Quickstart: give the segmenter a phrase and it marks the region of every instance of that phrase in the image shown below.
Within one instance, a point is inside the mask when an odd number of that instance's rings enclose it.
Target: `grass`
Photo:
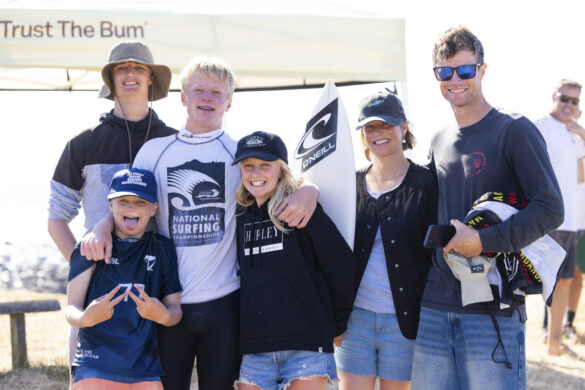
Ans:
[[[55,390],[68,389],[69,371],[65,364],[57,365],[45,365],[41,363],[30,367],[30,368],[0,373],[0,389],[22,389]]]
[[[69,327],[65,319],[65,294],[47,294],[18,291],[0,291],[0,302],[5,301],[43,299],[57,299],[61,305],[61,311],[27,314],[25,318],[28,356],[30,367],[22,370],[13,370],[11,360],[10,331],[9,315],[0,315],[0,390],[12,389],[64,390],[68,388],[67,347]],[[531,390],[552,389],[585,389],[585,296],[581,300],[575,321],[575,326],[579,333],[578,339],[566,342],[573,351],[572,355],[553,357],[547,355],[545,346],[542,342],[541,326],[543,313],[543,302],[540,296],[529,296],[527,302],[528,319],[526,337],[527,375],[527,388]],[[197,389],[194,383],[191,389]]]
[[[64,309],[66,302],[65,294],[46,294],[22,291],[0,291],[0,302],[42,299],[57,299],[62,307],[60,311],[25,314],[27,346],[27,354],[30,367],[19,370],[12,370],[10,335],[10,317],[6,315],[0,315],[0,389],[22,389],[59,390],[68,388],[67,345],[69,327],[65,319]]]

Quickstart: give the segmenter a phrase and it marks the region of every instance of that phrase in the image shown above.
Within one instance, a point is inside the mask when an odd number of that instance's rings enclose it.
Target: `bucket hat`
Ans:
[[[167,96],[172,76],[171,69],[164,65],[155,64],[152,54],[147,45],[141,42],[122,42],[112,47],[107,64],[102,68],[101,73],[104,84],[100,90],[99,97],[114,100],[114,90],[111,77],[114,66],[122,62],[131,61],[137,62],[146,65],[151,69],[153,78],[152,89],[152,94],[149,94],[149,99],[155,101],[163,98]]]
[[[455,252],[451,252],[443,255],[454,276],[460,281],[461,287],[462,306],[466,306],[473,303],[484,302],[488,302],[494,299],[487,276],[493,260],[483,256],[476,256],[471,258],[467,258]]]

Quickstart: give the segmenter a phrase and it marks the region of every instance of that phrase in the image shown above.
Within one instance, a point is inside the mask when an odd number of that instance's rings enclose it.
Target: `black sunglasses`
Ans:
[[[475,78],[477,67],[483,65],[480,63],[477,64],[463,65],[456,67],[437,67],[433,68],[435,76],[438,81],[448,81],[452,79],[454,72],[457,72],[458,77],[463,80]]]
[[[579,105],[580,101],[580,98],[571,97],[563,94],[559,92],[558,91],[555,95],[559,97],[561,102],[565,103],[569,103],[570,102],[574,105]]]

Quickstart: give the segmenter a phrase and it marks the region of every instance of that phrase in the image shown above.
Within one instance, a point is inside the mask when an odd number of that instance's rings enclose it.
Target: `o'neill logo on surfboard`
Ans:
[[[335,151],[336,146],[338,108],[338,98],[335,99],[314,116],[307,124],[306,131],[295,151],[295,159],[301,159],[301,172],[304,172],[311,167]]]

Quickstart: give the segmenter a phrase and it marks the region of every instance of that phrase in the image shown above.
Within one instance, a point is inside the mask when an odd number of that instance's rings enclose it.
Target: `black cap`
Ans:
[[[361,101],[359,106],[360,112],[356,129],[358,130],[368,123],[374,121],[382,121],[397,127],[407,120],[406,119],[401,101],[392,93],[386,90],[374,94],[365,98]]]
[[[274,161],[278,159],[281,159],[288,164],[287,155],[288,155],[286,147],[283,141],[278,135],[261,131],[257,131],[242,138],[238,142],[234,160],[232,164],[233,166],[242,160],[248,158],[255,158],[267,161]]]

